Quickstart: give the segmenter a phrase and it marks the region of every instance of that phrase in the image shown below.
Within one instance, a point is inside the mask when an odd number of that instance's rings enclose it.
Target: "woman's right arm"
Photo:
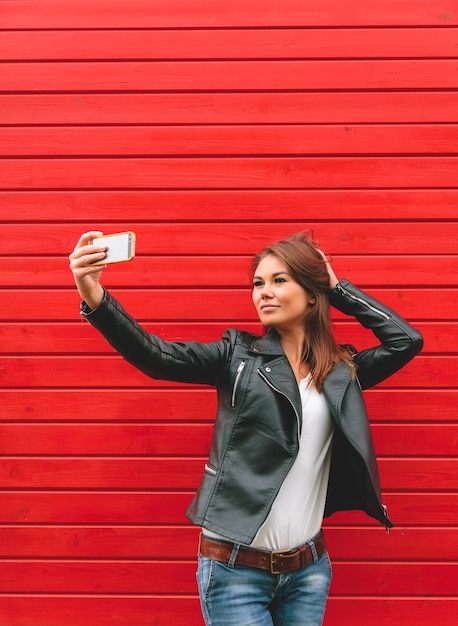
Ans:
[[[90,244],[91,239],[104,234],[98,231],[90,231],[81,235],[73,251],[69,256],[70,266],[75,282],[81,297],[87,304],[91,310],[96,309],[102,302],[104,295],[104,290],[100,282],[101,275],[106,266],[92,265],[93,261],[101,261],[105,256],[106,250],[106,246],[99,246]]]
[[[91,231],[82,235],[70,256],[70,266],[79,292],[82,298],[81,313],[105,338],[117,352],[138,369],[150,377],[159,379],[208,384],[214,385],[220,371],[225,368],[235,337],[233,333],[225,334],[222,340],[205,343],[197,342],[169,342],[156,335],[148,333],[137,321],[126,312],[122,306],[99,282],[101,274],[105,266],[94,266],[90,263],[103,259],[106,248],[89,244],[90,240],[102,233]]]

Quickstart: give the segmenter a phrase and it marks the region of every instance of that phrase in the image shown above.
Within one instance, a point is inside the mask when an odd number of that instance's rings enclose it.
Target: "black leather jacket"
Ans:
[[[153,378],[214,385],[218,393],[218,408],[210,453],[199,488],[187,511],[188,518],[193,522],[237,542],[250,544],[265,520],[284,479],[295,460],[299,443],[298,434],[302,426],[301,401],[295,377],[275,331],[263,337],[232,329],[226,331],[221,340],[210,342],[168,342],[149,334],[132,319],[107,291],[101,305],[92,312],[83,302],[81,311],[122,356],[147,375]],[[368,420],[361,390],[373,386],[402,367],[421,350],[423,343],[420,333],[394,312],[343,279],[329,294],[330,304],[346,314],[354,316],[362,325],[371,329],[381,343],[375,347],[354,354],[357,378],[352,377],[352,370],[341,361],[324,380],[323,393],[336,424],[326,505],[325,517],[339,510],[361,509],[387,527],[393,526],[382,504],[377,463]]]

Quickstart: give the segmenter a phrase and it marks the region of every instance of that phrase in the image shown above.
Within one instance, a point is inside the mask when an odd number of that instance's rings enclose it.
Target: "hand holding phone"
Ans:
[[[127,231],[125,232],[117,233],[93,238],[90,242],[91,245],[106,246],[106,253],[103,259],[94,262],[90,265],[104,265],[114,263],[129,261],[133,259],[135,255],[135,234],[131,231]]]

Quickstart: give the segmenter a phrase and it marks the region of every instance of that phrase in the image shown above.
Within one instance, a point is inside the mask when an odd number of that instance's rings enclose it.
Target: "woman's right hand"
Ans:
[[[103,270],[105,269],[106,265],[90,265],[95,261],[99,261],[104,258],[106,251],[106,246],[100,246],[90,244],[91,240],[104,234],[99,231],[90,231],[81,235],[73,251],[69,256],[70,266],[77,287],[81,297],[88,305],[92,309],[97,308],[102,301],[104,294],[103,288],[99,281]]]

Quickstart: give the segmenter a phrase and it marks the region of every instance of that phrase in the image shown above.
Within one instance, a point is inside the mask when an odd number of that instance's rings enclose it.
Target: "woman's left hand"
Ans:
[[[330,289],[334,289],[337,284],[338,284],[339,280],[336,275],[327,256],[326,255],[320,248],[317,248],[317,250],[322,257],[325,262],[329,277],[330,283]]]

